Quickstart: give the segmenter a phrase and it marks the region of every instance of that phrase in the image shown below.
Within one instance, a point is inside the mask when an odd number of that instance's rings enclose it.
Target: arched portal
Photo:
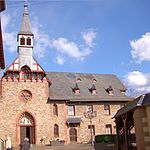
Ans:
[[[22,114],[21,115],[19,119],[19,122],[18,122],[20,129],[20,144],[22,144],[24,140],[24,139],[26,136],[29,140],[30,144],[35,144],[35,123],[34,119],[31,114],[27,113],[29,112],[25,112]]]

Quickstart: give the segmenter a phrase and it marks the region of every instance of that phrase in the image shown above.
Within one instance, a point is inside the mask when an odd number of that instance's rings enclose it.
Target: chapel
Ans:
[[[21,28],[17,36],[18,46],[18,50],[17,48],[18,55],[14,61],[7,67],[4,74],[1,78],[0,85],[0,138],[5,140],[7,136],[11,138],[13,146],[17,146],[22,143],[25,137],[29,138],[29,143],[33,144],[40,145],[43,140],[45,144],[49,144],[49,141],[58,140],[64,140],[66,145],[72,142],[83,143],[87,143],[94,139],[94,136],[98,134],[112,134],[116,133],[116,128],[114,120],[112,118],[120,108],[124,106],[128,101],[132,101],[132,98],[126,96],[126,88],[117,77],[116,75],[110,74],[77,73],[61,72],[46,72],[35,59],[33,56],[34,44],[34,36],[31,30],[30,26],[28,6],[25,2]]]

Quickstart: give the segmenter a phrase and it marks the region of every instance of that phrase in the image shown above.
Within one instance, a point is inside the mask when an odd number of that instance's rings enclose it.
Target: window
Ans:
[[[114,92],[112,86],[110,85],[106,90],[106,92],[110,95],[114,95]]]
[[[93,125],[88,125],[88,130],[89,134],[91,134],[91,130],[92,130],[92,134],[95,135],[95,126]]]
[[[30,68],[28,66],[24,66],[21,68],[22,74],[22,79],[30,79]]]
[[[55,139],[57,137],[59,137],[59,127],[56,123],[54,126],[54,135]]]
[[[19,73],[18,72],[14,72],[14,76],[17,80],[19,77]]]
[[[92,95],[97,95],[97,93],[96,88],[94,83],[91,88],[88,90],[90,91]]]
[[[38,73],[38,79],[42,80],[43,78],[43,74],[42,73]]]
[[[32,79],[36,80],[37,78],[37,73],[32,73]]]
[[[104,104],[104,113],[108,115],[110,115],[110,105],[108,104]]]
[[[70,106],[72,105],[68,106],[68,115],[70,116],[74,116],[75,114],[75,106],[74,105]]]
[[[27,45],[31,45],[31,38],[29,36],[27,39]]]
[[[86,107],[86,111],[89,112],[93,112],[93,105],[87,105]]]
[[[29,114],[25,112],[25,113],[22,114],[20,118],[20,125],[22,126],[26,125],[25,126],[27,125],[28,126],[33,126],[34,125],[34,121],[32,117],[33,116],[29,116],[31,115]]]
[[[112,134],[112,125],[110,124],[106,124],[105,128],[106,132],[106,134]]]
[[[58,115],[58,109],[57,104],[53,104],[53,115],[59,116]]]
[[[76,89],[75,92],[76,95],[79,95],[80,94],[80,90],[78,89]]]
[[[94,90],[92,90],[92,95],[97,95],[97,93],[96,89]]]
[[[124,94],[125,94],[126,90],[127,89],[120,89],[120,92]]]
[[[110,90],[109,93],[109,95],[114,95],[114,94],[113,90]]]
[[[22,37],[20,39],[20,45],[25,45],[25,39],[26,38]]]
[[[80,94],[80,90],[78,84],[76,83],[74,87],[73,89],[72,87],[72,91],[76,94],[74,95],[79,95]]]
[[[14,73],[10,72],[7,74],[8,78],[11,78],[12,80],[13,76],[13,74]]]
[[[32,93],[31,92],[27,90],[22,90],[24,91],[21,91],[19,96],[21,100],[26,101],[24,102],[31,100],[32,98]]]

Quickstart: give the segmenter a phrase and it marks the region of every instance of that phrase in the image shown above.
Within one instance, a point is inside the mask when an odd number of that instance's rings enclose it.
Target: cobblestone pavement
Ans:
[[[35,146],[31,147],[31,150],[94,150],[93,146],[92,148],[91,145],[87,144],[68,144],[70,145],[60,146]],[[12,150],[19,150],[19,148],[15,148]]]

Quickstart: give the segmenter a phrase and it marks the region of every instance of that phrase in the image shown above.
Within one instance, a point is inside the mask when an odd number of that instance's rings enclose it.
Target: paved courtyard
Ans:
[[[87,144],[68,144],[70,145],[60,146],[35,146],[31,147],[31,149],[29,150],[61,150],[59,149],[64,150],[94,150],[93,146],[92,148],[91,145]],[[19,148],[15,148],[12,150],[21,150]]]

